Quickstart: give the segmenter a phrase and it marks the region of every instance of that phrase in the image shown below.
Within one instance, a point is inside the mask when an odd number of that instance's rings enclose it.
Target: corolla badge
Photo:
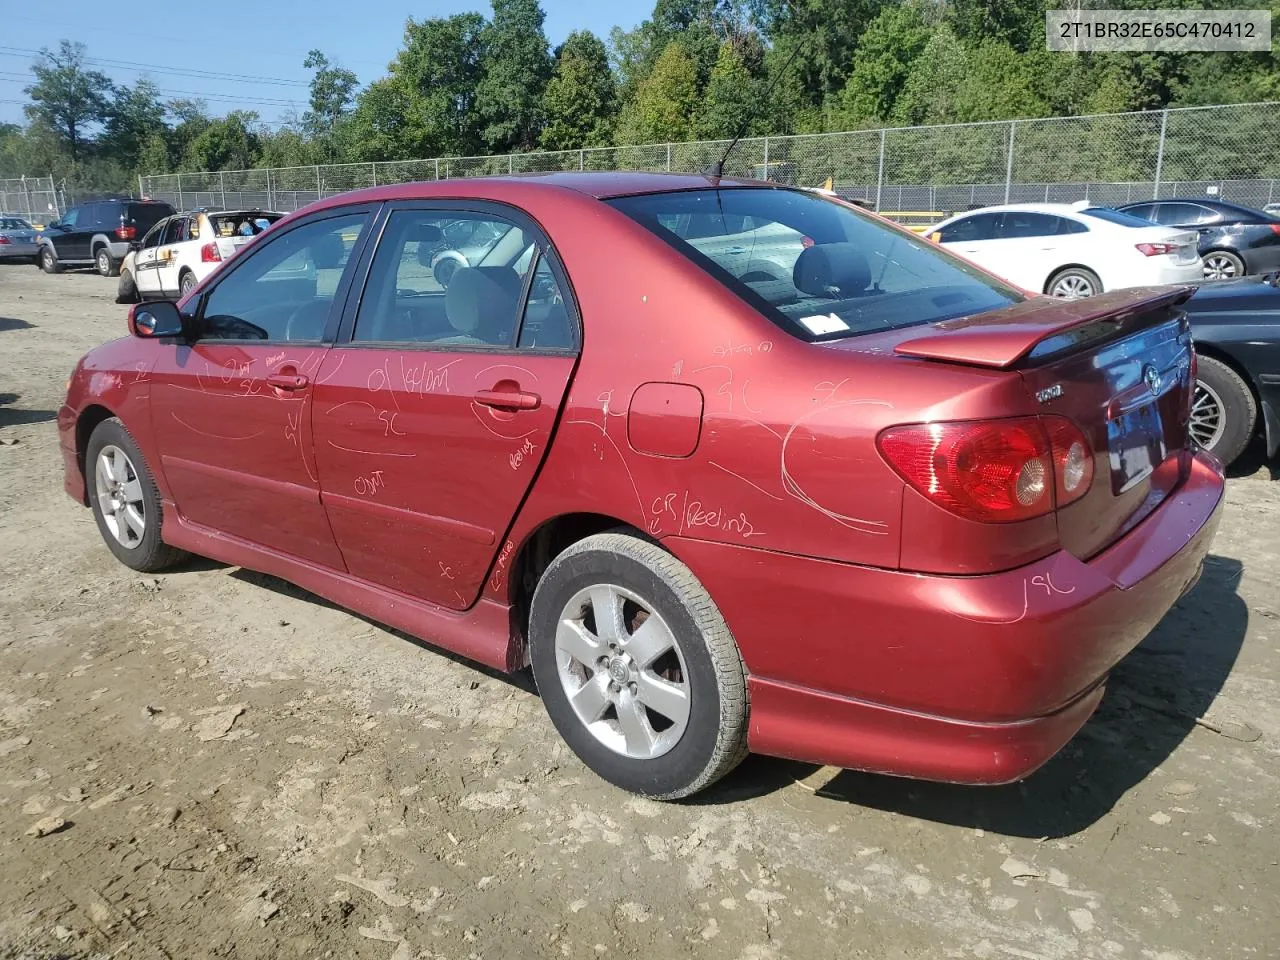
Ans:
[[[1147,364],[1143,370],[1143,378],[1153,396],[1158,395],[1161,387],[1161,377],[1159,372],[1153,365]]]

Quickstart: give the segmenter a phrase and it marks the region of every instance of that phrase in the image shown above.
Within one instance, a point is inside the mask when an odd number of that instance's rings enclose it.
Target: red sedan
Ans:
[[[1187,439],[1194,362],[1181,288],[1124,290],[1073,303],[1028,295],[857,207],[813,192],[748,182],[649,174],[558,174],[388,186],[327,199],[282,220],[180,302],[134,306],[129,337],[93,349],[76,368],[58,421],[70,496],[92,508],[108,548],[130,568],[154,572],[191,552],[278,576],[385,623],[504,671],[531,666],[548,713],[564,740],[599,775],[628,790],[669,799],[692,794],[724,776],[749,751],[921,778],[992,784],[1023,778],[1051,757],[1092,714],[1110,670],[1194,583],[1221,515],[1222,467]],[[443,252],[458,268],[437,276]]]

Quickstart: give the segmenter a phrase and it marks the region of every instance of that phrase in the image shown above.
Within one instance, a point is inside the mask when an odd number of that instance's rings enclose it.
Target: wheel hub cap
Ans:
[[[607,669],[608,674],[615,683],[622,684],[628,682],[631,672],[627,662],[620,656],[609,661]]]

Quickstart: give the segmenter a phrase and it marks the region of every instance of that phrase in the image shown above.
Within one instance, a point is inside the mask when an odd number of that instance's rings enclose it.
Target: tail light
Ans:
[[[1173,253],[1178,249],[1178,245],[1169,243],[1138,243],[1135,248],[1148,257]]]
[[[802,248],[806,249],[810,248],[814,246],[815,242],[811,237],[806,236],[802,236],[801,241]]]
[[[216,243],[211,242],[201,246],[201,263],[216,263],[221,262],[222,257]]]
[[[115,230],[115,234],[119,240],[134,240],[137,234],[136,226],[128,224],[123,224]]]
[[[1273,233],[1280,234],[1280,223],[1273,223],[1269,225]]]
[[[0,233],[0,245],[7,245],[11,243],[10,238]]]
[[[1092,483],[1094,470],[1093,453],[1084,434],[1069,419],[1047,416],[995,420],[903,425],[884,429],[876,440],[883,457],[905,481],[935,504],[966,519],[992,523],[1016,522],[1044,515],[1083,496]]]

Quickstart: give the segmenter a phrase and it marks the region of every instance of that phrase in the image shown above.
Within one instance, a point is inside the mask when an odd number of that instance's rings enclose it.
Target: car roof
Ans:
[[[315,208],[343,205],[355,202],[387,201],[401,199],[455,198],[517,200],[520,194],[567,190],[602,200],[631,195],[702,189],[750,187],[778,188],[782,185],[762,181],[728,178],[715,178],[702,175],[654,172],[573,172],[534,173],[409,182],[362,189],[322,200]]]
[[[957,217],[983,213],[1008,212],[1036,212],[1057,215],[1066,215],[1079,214],[1080,210],[1075,209],[1072,205],[1063,203],[1014,203],[988,206],[961,212],[953,216]]]

